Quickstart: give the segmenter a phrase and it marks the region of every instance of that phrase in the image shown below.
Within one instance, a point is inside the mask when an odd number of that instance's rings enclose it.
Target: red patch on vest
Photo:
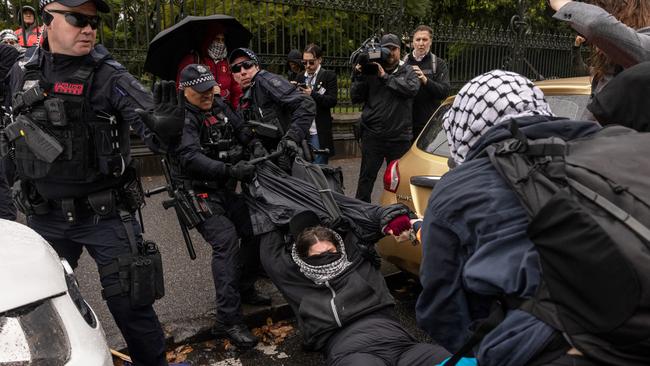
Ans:
[[[207,126],[211,126],[217,124],[218,122],[217,118],[213,116],[209,116],[204,120],[204,124]]]
[[[76,84],[64,82],[58,82],[54,84],[54,89],[53,89],[55,93],[63,94],[78,95],[82,95],[83,93],[84,85],[82,84]]]

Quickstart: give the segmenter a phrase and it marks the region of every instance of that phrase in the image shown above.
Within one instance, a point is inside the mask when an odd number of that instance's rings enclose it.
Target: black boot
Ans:
[[[259,292],[255,289],[241,293],[241,302],[247,304],[261,306],[267,305],[271,305],[272,301],[270,296]]]
[[[249,349],[254,347],[258,343],[259,339],[252,335],[250,331],[246,325],[242,323],[228,325],[217,323],[212,330],[213,334],[218,338],[227,338],[236,346],[241,349]]]

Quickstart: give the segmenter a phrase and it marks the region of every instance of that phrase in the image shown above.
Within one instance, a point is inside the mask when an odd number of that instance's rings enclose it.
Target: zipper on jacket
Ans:
[[[338,327],[342,328],[342,324],[339,318],[334,299],[335,301],[336,294],[333,288],[330,286],[329,281],[326,281],[325,284],[332,294],[332,298],[330,301],[331,308]]]

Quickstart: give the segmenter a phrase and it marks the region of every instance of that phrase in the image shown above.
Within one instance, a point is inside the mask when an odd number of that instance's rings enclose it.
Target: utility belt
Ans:
[[[45,215],[59,209],[66,221],[72,224],[78,219],[96,215],[98,219],[113,215],[118,211],[134,212],[145,205],[144,192],[135,168],[128,168],[121,183],[117,188],[112,188],[92,193],[85,197],[76,198],[46,199],[42,198],[32,183],[17,181],[13,190],[13,200],[16,207],[26,216],[37,215]]]
[[[136,241],[135,233],[133,227],[133,216],[128,212],[120,209],[118,213],[127,233],[131,253],[117,258],[112,263],[98,267],[101,278],[118,273],[118,282],[102,289],[102,298],[106,299],[116,296],[129,296],[131,308],[137,308],[152,305],[158,299],[164,297],[164,280],[161,255],[155,242],[146,240],[140,243]]]

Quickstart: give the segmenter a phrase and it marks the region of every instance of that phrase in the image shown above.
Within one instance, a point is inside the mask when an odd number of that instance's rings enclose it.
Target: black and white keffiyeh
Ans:
[[[528,79],[516,73],[499,70],[494,70],[476,77],[467,83],[458,93],[451,107],[443,117],[443,124],[450,147],[451,156],[457,164],[463,163],[470,149],[490,127],[501,124],[511,119],[524,116],[537,115],[554,116],[544,97],[543,92]]]
[[[341,254],[340,258],[328,264],[317,266],[311,265],[300,259],[296,249],[296,243],[293,244],[291,254],[294,261],[298,266],[302,273],[316,284],[320,285],[336,277],[352,264],[348,259],[343,241],[339,234],[334,231],[332,231],[337,241],[336,245],[338,250]]]

